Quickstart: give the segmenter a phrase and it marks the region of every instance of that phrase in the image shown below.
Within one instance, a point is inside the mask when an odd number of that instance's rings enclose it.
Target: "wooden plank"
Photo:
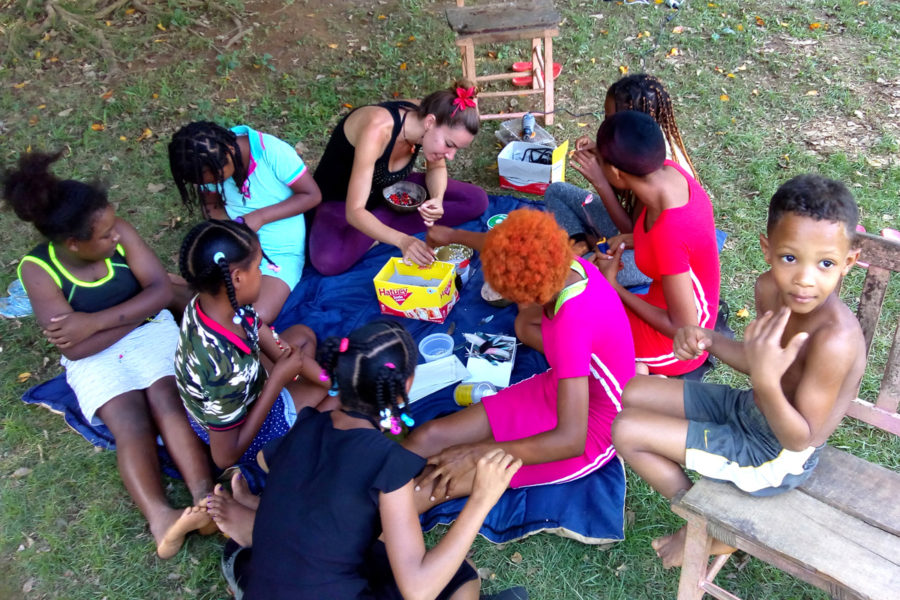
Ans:
[[[729,484],[702,479],[689,490],[673,508],[680,514],[702,514],[709,522],[709,534],[820,587],[841,598],[864,598],[874,600],[895,600],[900,586],[900,539],[820,501],[799,490],[767,498],[751,497]],[[847,484],[845,494],[856,494],[854,488]]]
[[[891,272],[872,264],[869,268],[864,281],[860,297],[857,313],[857,318],[864,333],[866,353],[868,354],[877,326]]]
[[[544,70],[544,122],[545,126],[553,125],[554,119],[554,92],[553,59],[553,44],[551,36],[545,36],[543,40],[544,44],[544,65],[548,65]]]
[[[505,2],[466,7],[451,7],[446,10],[448,23],[452,30],[460,35],[480,35],[502,31],[556,28],[560,20],[560,15],[549,0],[521,0],[517,2]]]
[[[546,36],[555,37],[559,35],[558,28],[531,28],[527,29],[503,30],[479,34],[457,35],[456,43],[459,44],[461,40],[471,40],[476,44],[505,42]]]
[[[808,495],[843,512],[847,513],[889,533],[900,537],[900,474],[832,447],[825,447],[821,453],[819,463],[811,476],[799,489]],[[852,486],[852,493],[847,492]]]
[[[896,435],[900,436],[900,414],[895,411],[889,412],[882,410],[871,403],[856,397],[850,404],[846,414],[850,416],[865,422]]]
[[[886,412],[896,414],[898,406],[900,403],[900,322],[895,332],[881,384],[878,398],[876,402],[877,408]]]
[[[700,585],[706,578],[709,552],[712,541],[708,534],[706,520],[697,515],[689,515],[687,526],[687,535],[685,541],[682,569],[679,584],[677,600],[701,600],[704,593]]]
[[[895,241],[884,237],[875,235],[858,233],[857,236],[858,243],[862,250],[860,260],[900,273],[900,242]]]
[[[536,89],[522,89],[520,90],[488,92],[480,92],[478,95],[479,100],[483,98],[496,97],[503,97],[522,96],[538,94],[542,94],[544,90]]]

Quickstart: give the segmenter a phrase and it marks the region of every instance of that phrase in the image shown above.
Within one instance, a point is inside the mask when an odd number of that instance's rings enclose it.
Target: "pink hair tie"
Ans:
[[[390,369],[394,369],[397,367],[391,362],[386,362],[384,366]]]
[[[339,352],[342,353],[346,351],[348,349],[349,345],[349,339],[345,337],[341,339],[339,348]]]
[[[474,86],[467,89],[461,87],[457,87],[456,90],[457,97],[453,101],[455,107],[451,115],[452,118],[459,111],[464,111],[468,108],[472,108],[476,107],[475,94],[475,88]]]

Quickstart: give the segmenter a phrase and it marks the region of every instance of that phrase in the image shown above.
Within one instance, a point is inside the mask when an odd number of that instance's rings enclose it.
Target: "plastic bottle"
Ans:
[[[596,243],[597,251],[602,254],[606,254],[609,249],[609,245],[606,238],[601,236]]]
[[[533,114],[528,111],[522,118],[522,140],[529,140],[533,138],[535,134],[534,133],[536,123],[535,118]]]
[[[464,407],[476,403],[480,402],[483,397],[495,394],[499,389],[489,382],[475,382],[473,383],[462,383],[457,386],[454,391],[454,399],[457,404]]]

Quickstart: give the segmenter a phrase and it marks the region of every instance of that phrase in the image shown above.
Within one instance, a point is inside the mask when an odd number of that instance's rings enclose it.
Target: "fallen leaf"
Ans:
[[[820,28],[821,27],[821,23],[817,22],[814,22],[809,24],[809,29],[811,30],[815,30]]]
[[[745,319],[749,318],[750,314],[748,308],[744,307],[737,311],[736,316],[741,319]]]
[[[29,82],[30,81],[25,81],[23,82],[14,84],[13,88],[14,87],[16,89],[21,89],[25,87]]]
[[[672,56],[677,56],[681,53],[677,47],[673,47],[667,54],[667,56],[674,57]]]
[[[126,142],[128,139],[125,135],[119,137],[120,141]]]
[[[136,9],[132,8],[129,8],[125,10],[125,13],[126,15],[130,15],[134,14]]]
[[[38,117],[35,115],[33,115],[29,118],[28,123],[31,127],[32,126],[36,125],[39,121]]]
[[[40,59],[42,55],[42,54],[40,50],[36,50],[34,54],[34,55],[36,59]]]
[[[226,98],[225,101],[227,103],[233,103],[237,102],[238,99],[236,98]]]
[[[42,110],[46,108],[46,104],[41,104],[37,106],[38,111],[39,110]]]
[[[345,108],[350,109],[354,108],[353,107],[353,105],[348,103],[344,103],[342,106]]]
[[[755,22],[758,27],[763,27],[765,26],[765,22],[761,17],[757,16],[755,18]]]
[[[742,24],[738,24],[736,27],[737,31],[743,31],[744,29],[743,25]]]
[[[166,31],[166,27],[161,24],[163,23],[157,23],[156,28],[162,31]]]
[[[147,191],[151,193],[157,193],[165,189],[166,185],[162,183],[157,184],[151,183],[147,185]]]
[[[683,33],[684,29],[684,27],[680,25],[673,28],[672,32],[676,34],[680,34]]]
[[[808,96],[816,96],[819,94],[817,90],[808,90],[805,95]]]
[[[619,65],[619,70],[622,75],[624,75],[628,73],[628,66],[622,65],[620,67]]]
[[[385,20],[387,17],[385,15],[381,14],[377,16],[378,21],[379,20]]]
[[[12,473],[11,477],[16,478],[22,478],[29,475],[34,471],[30,468],[26,467],[20,467]]]
[[[726,94],[722,94],[721,96],[720,94],[720,99],[722,102],[726,102],[730,101],[730,97]]]
[[[101,99],[107,100],[113,97],[114,91],[112,90],[108,90],[108,91],[101,95]]]
[[[400,70],[407,70],[407,63],[405,62],[403,62],[399,67]]]
[[[31,378],[32,374],[29,372],[22,372],[17,376],[17,380],[19,383],[23,383],[29,379]]]
[[[154,93],[151,95],[152,99],[157,99],[159,98],[159,94],[158,93]]]
[[[516,564],[520,564],[523,560],[521,553],[517,552],[516,552],[511,555],[510,560],[512,563]]]
[[[90,128],[94,131],[102,131],[105,129],[105,125],[101,123],[93,123]]]
[[[582,122],[578,122],[576,123],[578,127],[585,127],[589,124],[587,123]]]
[[[330,43],[329,45],[328,43],[328,47],[332,49],[336,49],[338,48],[338,44],[334,43]]]
[[[410,35],[408,39],[409,42],[415,41],[416,39],[414,35]]]
[[[138,142],[151,138],[153,135],[152,129],[148,128],[144,128],[144,129],[141,134],[137,139]]]

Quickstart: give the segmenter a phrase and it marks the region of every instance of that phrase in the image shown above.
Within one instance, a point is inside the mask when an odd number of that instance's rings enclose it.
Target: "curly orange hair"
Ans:
[[[528,209],[520,209],[510,212],[506,220],[487,233],[481,257],[485,278],[491,286],[506,299],[519,303],[546,303],[563,288],[569,267],[573,257],[567,236],[550,213]]]

